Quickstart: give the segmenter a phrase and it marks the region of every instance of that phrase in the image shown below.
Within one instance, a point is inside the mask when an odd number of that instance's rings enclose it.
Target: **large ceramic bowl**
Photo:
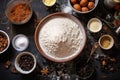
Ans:
[[[79,20],[73,16],[69,14],[65,13],[58,12],[58,13],[51,14],[46,17],[42,20],[41,20],[36,29],[34,37],[36,46],[40,54],[46,58],[52,61],[57,62],[64,62],[69,61],[73,59],[79,55],[84,48],[84,47],[86,43],[86,34],[83,26]],[[64,18],[62,19],[66,18],[71,20],[77,24],[78,25],[78,29],[79,29],[81,33],[80,33],[82,37],[82,39],[80,39],[80,46],[77,52],[64,57],[54,57],[51,55],[47,53],[46,52],[42,46],[41,45],[39,39],[41,34],[41,30],[42,30],[45,24],[51,20],[56,19],[57,18]],[[62,22],[58,22],[58,24],[63,24],[61,23],[66,21],[60,21]],[[50,44],[51,45],[46,45],[48,46],[52,45]],[[49,26],[52,27],[54,26]],[[54,31],[53,29],[52,31]],[[63,48],[62,49],[63,51]]]

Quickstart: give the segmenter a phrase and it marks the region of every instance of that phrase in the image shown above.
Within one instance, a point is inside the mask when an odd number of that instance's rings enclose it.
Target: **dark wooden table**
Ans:
[[[13,49],[12,44],[10,44],[10,46],[8,50],[5,53],[1,54],[0,55],[0,80],[58,80],[60,79],[56,79],[56,77],[60,77],[61,76],[57,74],[57,71],[65,70],[63,74],[67,75],[67,77],[71,77],[71,79],[70,80],[78,80],[79,75],[77,75],[75,66],[81,59],[81,58],[83,55],[78,56],[77,58],[69,62],[65,63],[55,63],[48,60],[42,57],[37,50],[34,41],[34,32],[37,25],[39,21],[49,14],[57,12],[61,12],[64,7],[61,6],[68,6],[67,0],[57,0],[57,3],[51,8],[46,8],[44,4],[43,5],[42,0],[32,0],[31,5],[34,12],[32,17],[30,21],[27,23],[23,25],[15,25],[10,23],[7,18],[5,14],[5,7],[9,0],[0,0],[0,30],[5,30],[3,31],[7,32],[10,37],[11,42],[12,40],[12,38],[17,34],[22,34],[26,35],[29,39],[30,43],[28,48],[24,51],[28,51],[32,53],[36,56],[38,64],[36,70],[32,73],[28,75],[23,75],[19,73],[13,73],[12,74],[11,69],[14,68],[14,62],[16,55],[21,53]],[[102,32],[95,34],[90,33],[87,29],[86,26],[89,19],[98,16],[104,19],[105,19],[106,15],[110,14],[111,15],[113,16],[114,12],[114,10],[106,9],[103,3],[104,0],[99,0],[99,3],[96,9],[90,13],[86,14],[78,14],[72,11],[72,15],[76,16],[83,24],[84,26],[88,37],[87,38],[87,44],[85,48],[82,53],[85,54],[87,50],[89,54],[90,53],[88,49],[88,44],[93,45],[95,41],[97,41],[99,37],[103,34],[108,33],[103,30],[102,31]],[[119,68],[117,71],[113,72],[108,72],[106,73],[101,71],[100,66],[101,66],[99,61],[97,61],[94,57],[93,60],[93,64],[95,67],[95,71],[92,77],[86,80],[120,80],[120,75],[119,77],[120,72]],[[115,46],[113,50],[107,51],[105,51],[100,49],[100,53],[101,52],[106,55],[106,54],[111,56],[111,55],[115,57],[117,60],[117,64],[115,65],[119,67],[120,59],[120,49],[118,45],[117,49]],[[119,36],[116,35],[113,28],[112,30],[110,27],[110,33],[107,34],[111,34],[114,38],[116,42],[116,44],[119,44]],[[40,70],[45,67],[46,66],[50,69],[48,75],[41,75],[41,74]],[[8,60],[12,62],[10,67],[7,69],[5,68],[5,64]],[[67,80],[69,79],[63,79],[61,78],[60,80]],[[99,53],[99,51],[95,52],[98,53]],[[80,78],[79,80],[81,80]]]

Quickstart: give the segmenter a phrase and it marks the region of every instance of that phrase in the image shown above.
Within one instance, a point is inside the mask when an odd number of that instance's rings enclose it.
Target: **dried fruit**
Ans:
[[[11,63],[9,60],[5,63],[5,68],[8,69],[10,67]]]
[[[15,67],[12,67],[11,70],[12,73],[18,73],[18,72]]]
[[[103,60],[102,63],[103,67],[104,66],[107,64],[105,60]]]
[[[7,46],[8,44],[8,40],[6,36],[2,33],[0,33],[0,52],[4,50]]]

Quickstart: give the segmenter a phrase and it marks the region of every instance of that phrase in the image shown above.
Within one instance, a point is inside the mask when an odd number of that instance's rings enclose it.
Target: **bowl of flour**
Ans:
[[[58,13],[51,14],[46,17],[40,21],[40,22],[37,27],[35,31],[35,33],[34,37],[36,46],[40,54],[46,58],[52,61],[57,62],[66,62],[71,60],[78,56],[82,51],[83,50],[86,43],[86,34],[83,26],[79,20],[73,16],[69,14],[65,13],[58,12]]]

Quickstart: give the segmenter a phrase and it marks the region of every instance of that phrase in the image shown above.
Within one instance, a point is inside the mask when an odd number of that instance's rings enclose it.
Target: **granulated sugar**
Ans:
[[[80,30],[80,27],[73,21],[68,18],[64,18],[60,17],[59,19],[59,17],[48,21],[42,28],[39,34],[39,43],[43,51],[50,56],[54,58],[64,58],[76,53],[80,50],[81,45],[80,43],[83,38],[82,34]]]

